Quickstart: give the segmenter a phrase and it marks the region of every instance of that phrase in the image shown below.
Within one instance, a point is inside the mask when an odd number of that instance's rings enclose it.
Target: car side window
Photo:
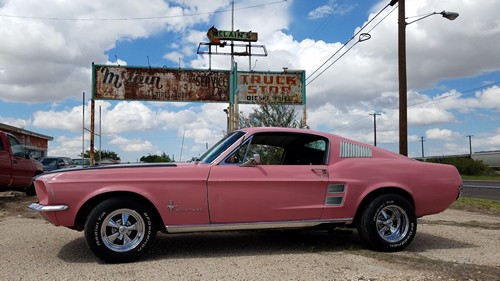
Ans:
[[[225,159],[224,164],[241,164],[246,162],[255,155],[260,155],[260,165],[322,165],[326,164],[327,158],[328,141],[325,137],[303,133],[292,133],[286,132],[282,133],[276,132],[260,133],[254,135]]]
[[[10,145],[12,150],[13,155],[19,157],[25,157],[25,151],[21,143],[15,138],[9,135],[9,137],[8,135]]]

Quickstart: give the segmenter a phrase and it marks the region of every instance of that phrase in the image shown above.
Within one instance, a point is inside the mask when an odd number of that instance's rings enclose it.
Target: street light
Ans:
[[[442,12],[435,12],[425,15],[424,15],[417,19],[409,22],[406,22],[406,25],[416,22],[431,16],[440,14],[443,17],[449,20],[455,20],[459,15],[458,13],[454,12],[448,12],[443,10]],[[408,19],[407,17],[406,19]]]
[[[405,13],[405,0],[392,0],[389,5],[393,5],[397,2],[399,2],[398,7],[398,66],[399,88],[399,153],[406,156],[408,155],[408,141],[407,136],[408,132],[407,121],[407,83],[406,60],[406,27],[407,25],[431,16],[441,14],[445,19],[454,20],[460,15],[454,12],[448,12],[444,11],[431,13],[408,23],[406,22]]]
[[[229,125],[230,127],[229,121],[230,123],[229,116],[229,111],[227,108],[223,109],[223,110],[226,114],[227,118],[226,127],[226,134],[230,133],[229,132]]]

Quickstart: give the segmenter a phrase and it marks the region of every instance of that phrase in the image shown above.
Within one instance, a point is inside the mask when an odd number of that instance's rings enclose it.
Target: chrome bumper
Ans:
[[[38,203],[33,203],[29,205],[28,208],[32,210],[42,212],[46,212],[63,211],[68,209],[70,207],[66,205],[42,205]]]

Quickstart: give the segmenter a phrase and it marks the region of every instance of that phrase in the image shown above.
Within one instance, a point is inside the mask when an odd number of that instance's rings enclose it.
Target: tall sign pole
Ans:
[[[230,107],[230,112],[229,110],[230,118],[231,122],[229,131],[231,132],[237,129],[238,127],[238,121],[239,119],[238,112],[237,89],[236,84],[233,85],[231,94],[233,98],[234,99],[230,99],[230,104],[232,100],[232,104],[228,107]],[[231,40],[231,72],[234,76],[236,72],[237,68],[235,65],[234,54],[234,40]],[[234,32],[234,0],[231,1],[232,7],[231,32]]]
[[[90,166],[94,166],[94,138],[95,118],[95,101],[92,97],[91,102],[91,117],[90,140],[90,150],[89,154],[90,162]]]

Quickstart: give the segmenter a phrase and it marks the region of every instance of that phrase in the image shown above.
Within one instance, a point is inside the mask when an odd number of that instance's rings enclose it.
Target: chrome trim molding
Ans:
[[[342,141],[340,144],[340,157],[343,158],[371,158],[372,156],[372,149],[368,147],[360,145],[354,144],[348,142]]]
[[[38,203],[33,203],[29,205],[28,208],[32,210],[42,212],[46,212],[63,211],[69,209],[69,206],[65,205],[42,205]]]
[[[316,220],[292,221],[266,222],[252,223],[229,223],[217,224],[195,225],[165,226],[167,233],[205,232],[219,231],[242,230],[274,229],[295,228],[314,227],[323,224],[343,223],[347,224],[351,224],[353,220],[352,218],[344,218],[342,219]]]

